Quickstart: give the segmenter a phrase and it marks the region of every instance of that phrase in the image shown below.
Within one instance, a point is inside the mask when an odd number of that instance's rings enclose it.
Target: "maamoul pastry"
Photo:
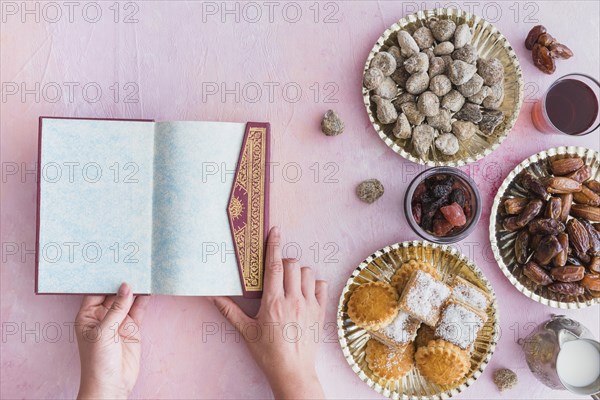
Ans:
[[[430,274],[437,279],[441,278],[439,273],[435,267],[428,263],[421,261],[414,260],[410,260],[409,262],[403,264],[398,268],[394,274],[391,279],[391,284],[399,291],[397,292],[401,294],[408,281],[412,275],[416,270],[421,270]]]
[[[373,331],[377,330],[387,325],[395,318],[398,313],[398,293],[393,287],[386,283],[382,282],[371,282],[360,285],[353,291],[348,302],[348,315],[353,322],[358,326],[365,329]]]
[[[400,299],[399,305],[401,309],[428,325],[434,327],[439,319],[441,307],[451,295],[451,290],[447,285],[436,279],[430,274],[417,269],[408,281]]]
[[[453,289],[452,297],[473,307],[485,311],[493,299],[489,294],[466,280],[456,275],[451,285]]]
[[[369,368],[374,374],[381,378],[395,380],[400,379],[404,376],[413,368],[414,362],[414,346],[411,344],[406,345],[401,351],[395,348],[390,347],[374,339],[370,339],[366,346],[366,361]]]
[[[399,311],[399,313],[391,323],[376,331],[371,332],[371,336],[387,345],[403,351],[407,344],[412,343],[417,335],[417,331],[422,322],[414,318],[404,311]]]
[[[487,316],[482,311],[454,299],[450,299],[441,311],[441,316],[436,327],[435,332],[436,338],[442,339],[456,345],[464,350],[469,349],[474,342],[479,331],[487,319]]]
[[[417,367],[420,373],[428,380],[436,384],[443,385],[451,385],[456,383],[465,377],[469,370],[470,366],[470,358],[468,352],[454,345],[443,340],[433,340],[426,346],[421,347],[416,351],[415,358]]]

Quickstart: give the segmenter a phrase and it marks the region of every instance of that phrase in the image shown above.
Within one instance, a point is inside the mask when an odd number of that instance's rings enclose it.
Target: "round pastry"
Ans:
[[[358,286],[352,293],[348,302],[348,315],[353,322],[359,327],[370,330],[378,330],[391,323],[398,313],[398,293],[393,287],[386,283],[382,282],[371,282]]]
[[[415,355],[416,364],[419,371],[426,379],[436,384],[443,385],[451,385],[456,383],[465,377],[469,370],[470,366],[470,361],[468,352],[461,349],[457,346],[442,340],[433,340],[426,346],[420,347],[417,351]]]
[[[366,346],[366,354],[365,359],[370,370],[377,376],[384,379],[393,380],[400,379],[408,373],[413,367],[414,347],[411,342],[401,349],[389,347],[374,339],[370,339]]]
[[[421,270],[428,273],[438,280],[441,279],[439,271],[434,267],[430,264],[422,261],[412,260],[411,259],[408,263],[404,263],[398,268],[394,274],[391,279],[391,284],[397,289],[398,293],[402,293],[403,289],[410,278],[414,271]]]
[[[415,341],[415,345],[417,349],[421,347],[428,346],[429,342],[435,339],[435,330],[426,324],[422,324],[417,332],[417,335]]]

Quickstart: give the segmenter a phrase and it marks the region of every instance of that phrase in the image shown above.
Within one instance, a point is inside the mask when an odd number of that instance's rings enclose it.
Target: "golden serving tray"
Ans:
[[[481,374],[489,362],[495,349],[499,331],[498,311],[494,291],[480,269],[466,257],[453,248],[424,241],[409,241],[391,245],[377,251],[362,262],[354,271],[348,280],[341,294],[337,316],[339,340],[345,357],[355,373],[374,390],[392,399],[439,399],[453,396],[469,387]],[[370,337],[368,332],[356,326],[349,318],[347,312],[347,303],[353,290],[360,285],[367,282],[382,281],[389,283],[396,269],[413,258],[429,262],[439,270],[443,279],[447,284],[456,274],[473,283],[491,295],[493,300],[487,311],[488,319],[476,338],[471,358],[471,368],[463,380],[453,386],[442,386],[431,383],[421,376],[416,367],[401,380],[387,380],[376,377],[369,369],[365,360],[365,346]]]
[[[397,31],[406,30],[412,34],[418,28],[425,25],[426,21],[433,17],[441,19],[451,19],[458,24],[466,23],[472,28],[473,36],[470,44],[478,50],[480,58],[487,59],[497,57],[505,67],[505,79],[504,86],[505,96],[500,110],[505,114],[505,121],[496,128],[493,135],[486,137],[477,135],[469,141],[462,143],[459,151],[453,156],[444,156],[436,150],[431,151],[435,158],[424,160],[419,157],[412,146],[409,139],[397,139],[392,132],[394,124],[384,125],[377,122],[375,105],[371,101],[369,92],[366,88],[362,88],[363,97],[369,118],[374,128],[386,145],[406,159],[423,165],[434,166],[459,166],[478,161],[496,149],[506,137],[516,122],[523,100],[523,77],[518,59],[508,40],[490,23],[478,16],[456,9],[437,8],[439,9],[421,11],[404,17],[385,31],[375,44],[367,58],[364,70],[366,72],[374,55],[380,51],[384,51],[393,45],[397,45]]]
[[[533,155],[522,162],[510,172],[498,190],[493,203],[489,226],[491,247],[495,257],[503,273],[516,288],[526,296],[545,305],[561,309],[583,308],[600,304],[600,298],[595,298],[588,292],[575,298],[551,292],[545,287],[536,285],[522,273],[521,269],[516,269],[516,263],[514,255],[514,243],[517,233],[505,231],[502,226],[503,214],[503,202],[507,197],[524,196],[527,192],[516,183],[516,178],[523,170],[527,170],[537,176],[544,178],[549,176],[548,170],[550,161],[556,158],[564,158],[577,155],[583,159],[585,164],[591,167],[591,179],[600,179],[600,152],[585,148],[572,146],[566,147],[565,146],[546,150]]]

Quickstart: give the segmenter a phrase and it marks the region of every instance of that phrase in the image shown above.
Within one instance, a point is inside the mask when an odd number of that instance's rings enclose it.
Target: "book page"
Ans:
[[[233,241],[226,210],[244,135],[246,123],[200,122],[156,122],[155,137],[152,276],[152,293],[182,295],[243,295]]]
[[[151,249],[154,131],[154,122],[59,119],[42,119],[40,192],[40,220],[38,286],[38,293],[115,293],[122,282],[127,281],[136,293],[151,293]]]

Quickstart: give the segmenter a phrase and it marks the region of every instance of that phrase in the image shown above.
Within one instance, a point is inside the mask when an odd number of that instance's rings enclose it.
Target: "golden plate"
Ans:
[[[515,269],[516,263],[514,255],[514,244],[516,232],[506,232],[502,226],[502,205],[505,198],[515,196],[523,196],[527,193],[516,183],[516,177],[522,170],[527,170],[539,177],[548,177],[548,162],[556,158],[564,158],[577,155],[583,159],[586,165],[590,166],[592,171],[591,178],[600,180],[600,153],[587,148],[571,146],[565,146],[546,150],[531,156],[519,164],[505,179],[498,191],[494,200],[490,217],[490,235],[491,247],[495,257],[503,273],[520,292],[536,301],[549,306],[562,309],[583,308],[600,304],[600,298],[594,298],[587,292],[583,295],[576,298],[569,298],[563,295],[551,292],[547,288],[536,285],[524,275],[520,269]]]
[[[397,139],[392,132],[394,124],[384,125],[377,122],[375,105],[371,101],[369,92],[366,88],[362,88],[363,98],[371,123],[383,141],[394,151],[409,160],[423,165],[434,166],[460,166],[477,161],[489,154],[501,144],[515,124],[523,101],[523,77],[517,56],[506,38],[490,23],[478,16],[452,8],[448,9],[439,8],[432,10],[421,11],[403,18],[386,30],[373,47],[366,61],[364,72],[369,68],[369,64],[376,53],[397,44],[397,31],[404,30],[412,33],[418,28],[424,25],[427,20],[433,17],[441,19],[451,19],[458,24],[466,23],[472,28],[473,34],[471,45],[477,49],[480,57],[486,59],[497,57],[505,67],[505,80],[504,85],[505,97],[500,109],[505,115],[505,121],[495,129],[494,134],[488,137],[477,135],[466,143],[462,143],[459,151],[454,156],[444,156],[434,148],[430,153],[434,158],[425,160],[420,158],[413,149],[409,139]]]
[[[394,244],[377,251],[361,263],[354,271],[348,280],[341,294],[337,316],[339,340],[345,357],[355,373],[374,390],[392,399],[437,399],[450,397],[464,390],[478,378],[490,360],[495,349],[499,331],[498,312],[494,291],[480,269],[466,257],[453,248],[424,241],[411,241]],[[356,326],[347,315],[347,303],[353,290],[363,283],[375,281],[389,282],[396,269],[411,259],[425,260],[435,266],[440,272],[445,282],[449,282],[453,276],[458,275],[470,281],[490,294],[493,300],[487,311],[487,322],[478,334],[471,357],[471,368],[463,380],[453,386],[442,386],[431,383],[421,376],[416,367],[401,380],[388,380],[380,379],[371,372],[365,361],[365,348],[370,336],[365,330]]]

